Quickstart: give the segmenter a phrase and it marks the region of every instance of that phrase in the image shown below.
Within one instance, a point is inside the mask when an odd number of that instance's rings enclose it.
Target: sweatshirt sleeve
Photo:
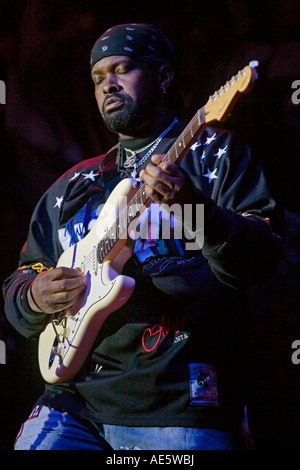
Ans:
[[[94,180],[99,172],[99,166],[105,156],[100,156],[92,159],[83,161],[63,174],[46,192],[39,201],[33,213],[30,223],[27,239],[20,254],[19,267],[5,281],[3,287],[5,302],[5,312],[8,319],[17,331],[27,338],[33,338],[38,336],[49,319],[49,315],[32,311],[27,301],[27,292],[32,282],[39,273],[55,268],[62,253],[66,247],[60,239],[61,233],[65,234],[67,221],[85,205],[91,195],[100,192],[104,198],[101,180],[99,184]]]
[[[55,223],[51,222],[49,215],[53,205],[53,200],[57,185],[53,185],[50,189],[41,199],[37,205],[31,219],[27,240],[20,253],[19,266],[5,281],[3,287],[3,292],[5,300],[5,312],[9,321],[19,333],[28,338],[34,337],[39,334],[50,317],[46,314],[34,312],[30,307],[27,300],[27,293],[30,286],[33,281],[38,274],[53,268],[56,264],[56,260],[59,253],[59,247],[54,244],[52,235]]]
[[[234,288],[243,288],[264,282],[271,278],[275,271],[281,255],[284,244],[283,222],[282,211],[272,196],[261,164],[252,156],[248,145],[241,136],[227,131],[221,131],[215,132],[209,129],[202,137],[202,142],[197,156],[195,151],[184,168],[194,187],[194,196],[197,203],[204,205],[204,233],[202,251],[203,256],[207,259],[212,271],[218,279]],[[213,141],[212,136],[217,137]],[[207,141],[212,143],[205,145]]]
[[[208,201],[205,203],[206,217],[204,244],[202,250],[203,255],[207,259],[212,270],[218,279],[234,288],[241,288],[250,287],[267,281],[273,276],[282,253],[283,243],[283,238],[274,233],[270,224],[270,220],[254,214],[248,213],[238,214],[228,209],[221,208]],[[223,233],[219,237],[216,232]]]

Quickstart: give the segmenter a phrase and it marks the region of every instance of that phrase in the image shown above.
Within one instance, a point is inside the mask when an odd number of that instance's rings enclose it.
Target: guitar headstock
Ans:
[[[257,77],[256,67],[260,64],[255,60],[249,63],[249,65],[245,67],[235,75],[223,86],[210,97],[204,108],[205,116],[205,122],[208,123],[215,121],[224,121],[226,120],[236,101],[237,101],[241,94],[249,92],[252,88]]]

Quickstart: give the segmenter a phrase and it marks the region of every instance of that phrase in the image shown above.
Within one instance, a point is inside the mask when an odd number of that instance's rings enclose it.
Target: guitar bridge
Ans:
[[[51,365],[53,361],[55,356],[62,358],[65,351],[66,347],[63,340],[67,339],[70,333],[70,328],[66,328],[67,323],[67,319],[66,317],[62,317],[62,318],[53,319],[51,322],[52,325],[55,333],[55,340],[51,349],[51,352],[49,361],[49,365]],[[62,328],[62,332],[58,331],[57,327]]]

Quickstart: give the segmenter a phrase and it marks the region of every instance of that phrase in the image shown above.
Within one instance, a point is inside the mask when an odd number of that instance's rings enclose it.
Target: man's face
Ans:
[[[161,102],[161,97],[159,77],[159,73],[151,69],[145,62],[126,56],[112,56],[102,59],[95,64],[92,69],[92,77],[95,87],[95,95],[100,113],[108,129],[115,133],[125,136],[141,136],[153,122],[157,117]]]

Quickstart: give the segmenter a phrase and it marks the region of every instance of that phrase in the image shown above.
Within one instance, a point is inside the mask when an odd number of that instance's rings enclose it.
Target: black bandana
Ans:
[[[174,52],[171,45],[164,35],[151,25],[143,24],[123,24],[108,29],[96,42],[91,53],[90,66],[93,67],[95,63],[105,57],[116,55],[128,56],[154,64],[168,63],[174,66],[175,60]]]

